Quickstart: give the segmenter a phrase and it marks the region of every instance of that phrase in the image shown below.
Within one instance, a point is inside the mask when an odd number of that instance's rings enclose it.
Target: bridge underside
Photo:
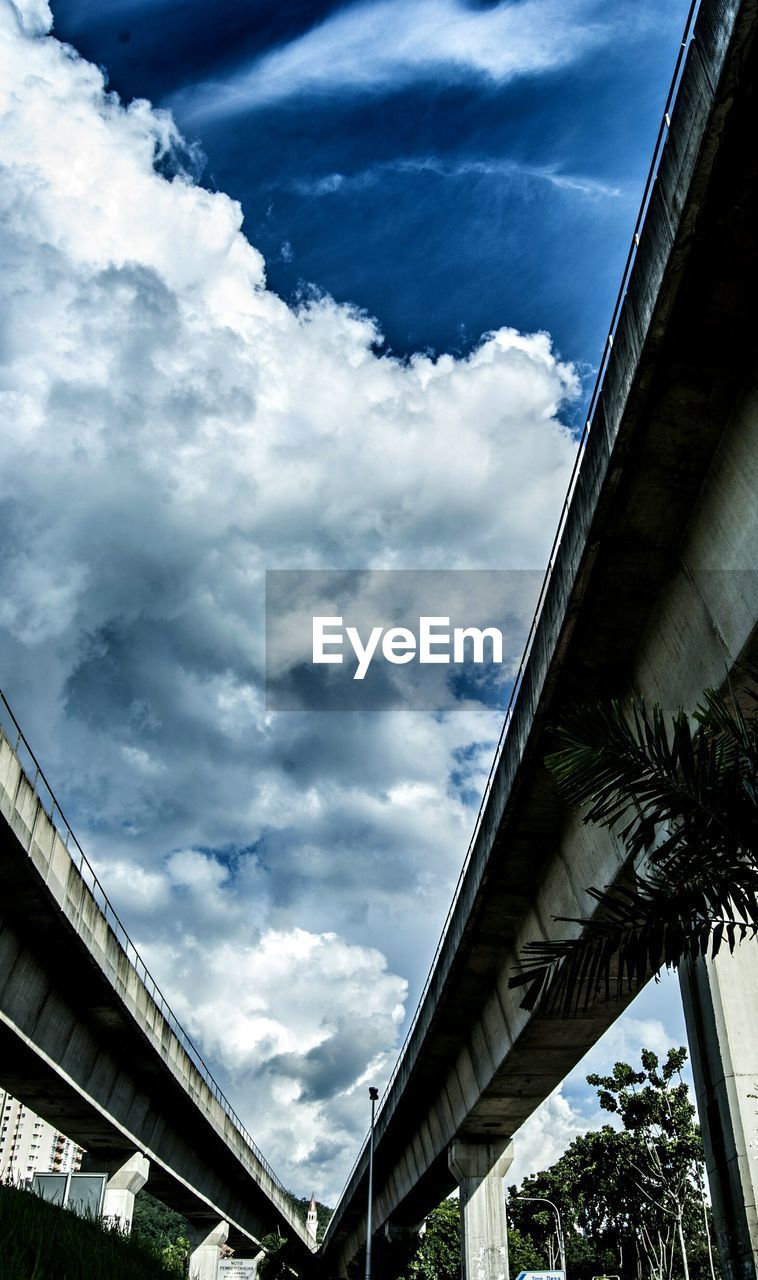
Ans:
[[[11,799],[20,771],[7,742],[2,739],[0,751],[0,1085],[88,1151],[89,1167],[112,1173],[138,1150],[151,1160],[147,1190],[185,1216],[201,1238],[221,1220],[230,1222],[230,1242],[240,1254],[257,1252],[256,1240],[275,1229],[292,1237],[298,1265],[307,1269],[311,1251],[292,1229],[287,1210],[251,1174],[239,1135],[192,1067],[81,882],[77,872],[23,777],[20,787],[28,793],[27,814],[33,811],[31,853],[15,832],[24,801]],[[145,1018],[143,1025],[114,989],[114,983],[124,991],[138,992]]]
[[[454,1187],[446,1156],[452,1139],[484,1140],[512,1134],[574,1067],[620,1013],[622,1004],[595,1004],[587,1016],[566,1022],[543,1014],[525,1015],[507,984],[524,941],[560,933],[553,916],[588,914],[587,886],[611,882],[622,870],[621,851],[608,836],[583,827],[565,808],[542,761],[551,747],[551,728],[572,704],[635,690],[668,706],[693,708],[706,685],[719,685],[740,660],[757,653],[758,602],[758,395],[758,115],[755,5],[704,3],[692,49],[578,484],[509,737],[459,899],[413,1037],[377,1122],[375,1222],[381,1227],[416,1223]],[[327,1271],[339,1275],[365,1241],[366,1160],[354,1174],[329,1229],[324,1250]]]

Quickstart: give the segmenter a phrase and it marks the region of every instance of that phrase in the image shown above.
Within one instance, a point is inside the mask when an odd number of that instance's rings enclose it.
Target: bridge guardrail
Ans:
[[[165,1019],[213,1095],[271,1180],[289,1202],[289,1193],[263,1155],[247,1129],[225,1096],[194,1042],[182,1026],[146,965],[109,899],[100,880],[81,847],[55,796],[53,791],[2,690],[0,690],[0,728],[19,761],[23,772],[65,845],[83,880],[114,933],[119,944]]]

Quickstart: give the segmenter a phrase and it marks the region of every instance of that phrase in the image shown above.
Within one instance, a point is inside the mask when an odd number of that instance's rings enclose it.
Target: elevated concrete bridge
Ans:
[[[2,707],[0,737],[0,1077],[3,1087],[86,1149],[91,1168],[114,1173],[114,1202],[123,1200],[122,1190],[140,1187],[149,1160],[148,1190],[188,1218],[199,1242],[211,1235],[206,1251],[218,1257],[215,1241],[227,1238],[221,1222],[229,1225],[229,1242],[254,1256],[260,1236],[276,1230],[292,1239],[293,1263],[305,1271],[314,1251],[284,1189],[242,1125],[145,968],[39,774],[37,765]]]
[[[567,813],[543,765],[553,723],[575,701],[636,691],[672,707],[694,705],[705,685],[718,684],[758,647],[758,521],[758,306],[758,106],[756,66],[756,0],[702,0],[641,231],[623,306],[614,321],[600,393],[592,400],[591,429],[501,753],[423,1000],[377,1118],[373,1216],[376,1275],[392,1275],[392,1239],[415,1224],[457,1184],[461,1184],[467,1276],[491,1280],[505,1270],[502,1183],[511,1137],[619,1014],[622,1004],[594,1003],[584,1017],[568,1020],[521,1010],[507,983],[524,942],[557,933],[552,916],[587,914],[586,886],[613,881],[624,865],[617,843]],[[312,1262],[308,1246],[279,1186],[130,950],[96,883],[87,884],[8,741],[0,740],[0,1055],[4,1085],[98,1156],[118,1164],[138,1150],[151,1160],[151,1189],[205,1230],[225,1218],[240,1241],[279,1227],[294,1239],[299,1271]],[[736,956],[685,974],[685,1004],[721,1252],[728,1280],[755,1280],[758,1244],[755,1104],[748,1099],[758,1072],[756,946],[744,945]],[[361,1152],[317,1259],[325,1275],[341,1277],[366,1243],[367,1154]]]
[[[594,399],[584,454],[508,730],[477,831],[419,1010],[376,1120],[373,1217],[377,1273],[392,1274],[391,1241],[421,1218],[460,1182],[466,1187],[467,1266],[487,1278],[503,1272],[504,1219],[471,1190],[504,1171],[510,1138],[618,1016],[621,1003],[595,1003],[585,1016],[570,1020],[523,1011],[508,985],[524,942],[575,928],[553,924],[554,915],[587,915],[593,905],[584,890],[613,881],[623,868],[622,851],[609,835],[584,826],[564,806],[543,764],[553,725],[573,703],[635,691],[672,709],[695,706],[705,686],[720,686],[742,657],[756,653],[758,608],[758,91],[755,4],[750,0],[703,0],[682,71],[625,294],[609,348],[601,392]],[[730,1279],[754,1277],[758,1258],[756,1107],[748,1098],[758,1074],[758,954],[748,943],[734,957],[686,978],[685,1005],[722,1257]],[[363,1149],[323,1241],[322,1259],[327,1272],[341,1277],[366,1240],[367,1153]]]

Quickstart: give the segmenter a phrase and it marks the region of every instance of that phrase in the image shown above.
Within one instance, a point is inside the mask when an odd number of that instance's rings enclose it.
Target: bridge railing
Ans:
[[[702,0],[691,0],[645,184],[608,330],[568,486],[530,628],[506,709],[503,723],[468,847],[442,931],[412,1020],[379,1104],[376,1117],[378,1121],[400,1070],[420,1017],[438,961],[444,946],[473,853],[513,716],[514,710],[552,576],[582,464],[592,423],[602,391],[609,360],[665,145],[683,73],[686,55]],[[337,1202],[336,1213],[364,1156],[370,1138],[367,1134]]]
[[[3,692],[0,689],[0,727],[19,761],[23,772],[61,838],[81,876],[127,957],[161,1013],[216,1100],[267,1174],[289,1204],[289,1194],[258,1147],[247,1129],[225,1096],[194,1042],[182,1026],[142,958],[107,895],[100,880],[81,847],[56,798],[54,793]]]

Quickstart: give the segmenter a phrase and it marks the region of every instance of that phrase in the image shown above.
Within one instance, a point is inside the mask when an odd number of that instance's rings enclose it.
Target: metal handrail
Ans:
[[[412,1020],[381,1098],[377,1115],[378,1121],[402,1065],[432,981],[455,911],[472,856],[513,715],[562,538],[570,505],[575,490],[594,416],[596,411],[631,274],[659,168],[681,79],[686,51],[693,37],[693,27],[702,0],[691,0],[686,22],[655,143],[654,150],[610,322],[575,459],[531,625],[506,709],[505,716],[472,834],[440,937]],[[335,1214],[363,1157],[369,1139],[367,1135],[347,1178],[335,1208]]]
[[[0,731],[4,731],[4,713],[9,719],[15,742],[5,733],[24,774],[50,820],[62,838],[72,860],[102,913],[111,927],[118,943],[166,1021],[218,1102],[267,1174],[289,1204],[289,1193],[263,1155],[247,1129],[225,1096],[194,1042],[185,1031],[146,965],[109,899],[98,877],[86,856],[60,806],[39,762],[25,736],[4,694],[0,688]],[[26,769],[20,753],[22,748],[31,761],[31,769]]]

